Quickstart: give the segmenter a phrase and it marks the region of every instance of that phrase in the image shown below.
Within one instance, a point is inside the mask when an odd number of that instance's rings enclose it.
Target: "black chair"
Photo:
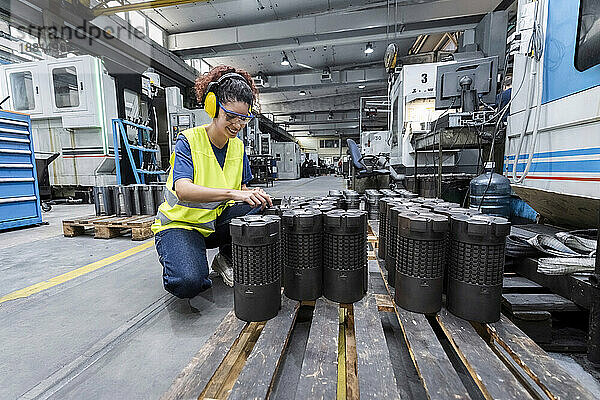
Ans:
[[[362,155],[356,143],[353,139],[347,139],[347,144],[354,169],[356,172],[356,177],[359,178],[370,176],[385,175],[389,175],[390,171],[388,166],[389,160],[389,156],[375,155]]]

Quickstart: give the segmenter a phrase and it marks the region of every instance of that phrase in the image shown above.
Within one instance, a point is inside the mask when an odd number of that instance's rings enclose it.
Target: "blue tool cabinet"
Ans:
[[[0,230],[11,228],[38,224],[42,222],[39,194],[35,162],[35,156],[31,134],[30,117],[23,114],[0,110]]]

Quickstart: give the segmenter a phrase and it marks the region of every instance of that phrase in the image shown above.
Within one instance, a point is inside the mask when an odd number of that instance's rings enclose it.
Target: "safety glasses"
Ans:
[[[219,102],[219,106],[226,114],[226,120],[229,122],[233,121],[237,119],[242,123],[246,124],[254,118],[254,115],[250,114],[249,115],[237,113],[233,111],[229,110],[224,107]]]

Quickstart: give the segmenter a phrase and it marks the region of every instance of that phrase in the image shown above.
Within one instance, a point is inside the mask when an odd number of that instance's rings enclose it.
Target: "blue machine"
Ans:
[[[0,230],[37,224],[42,223],[39,190],[38,190],[35,157],[31,132],[30,116],[23,114],[0,110]]]

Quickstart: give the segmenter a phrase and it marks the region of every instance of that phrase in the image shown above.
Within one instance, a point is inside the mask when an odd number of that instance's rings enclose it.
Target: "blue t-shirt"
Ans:
[[[193,182],[193,177],[194,167],[189,143],[184,135],[179,135],[175,147],[175,157],[173,171],[173,191],[176,180],[183,178],[190,178]],[[242,185],[247,184],[251,181],[253,177],[248,158],[244,149],[242,180]],[[215,146],[211,143],[212,148],[219,165],[223,168],[225,161],[228,145],[228,143],[221,149]]]

